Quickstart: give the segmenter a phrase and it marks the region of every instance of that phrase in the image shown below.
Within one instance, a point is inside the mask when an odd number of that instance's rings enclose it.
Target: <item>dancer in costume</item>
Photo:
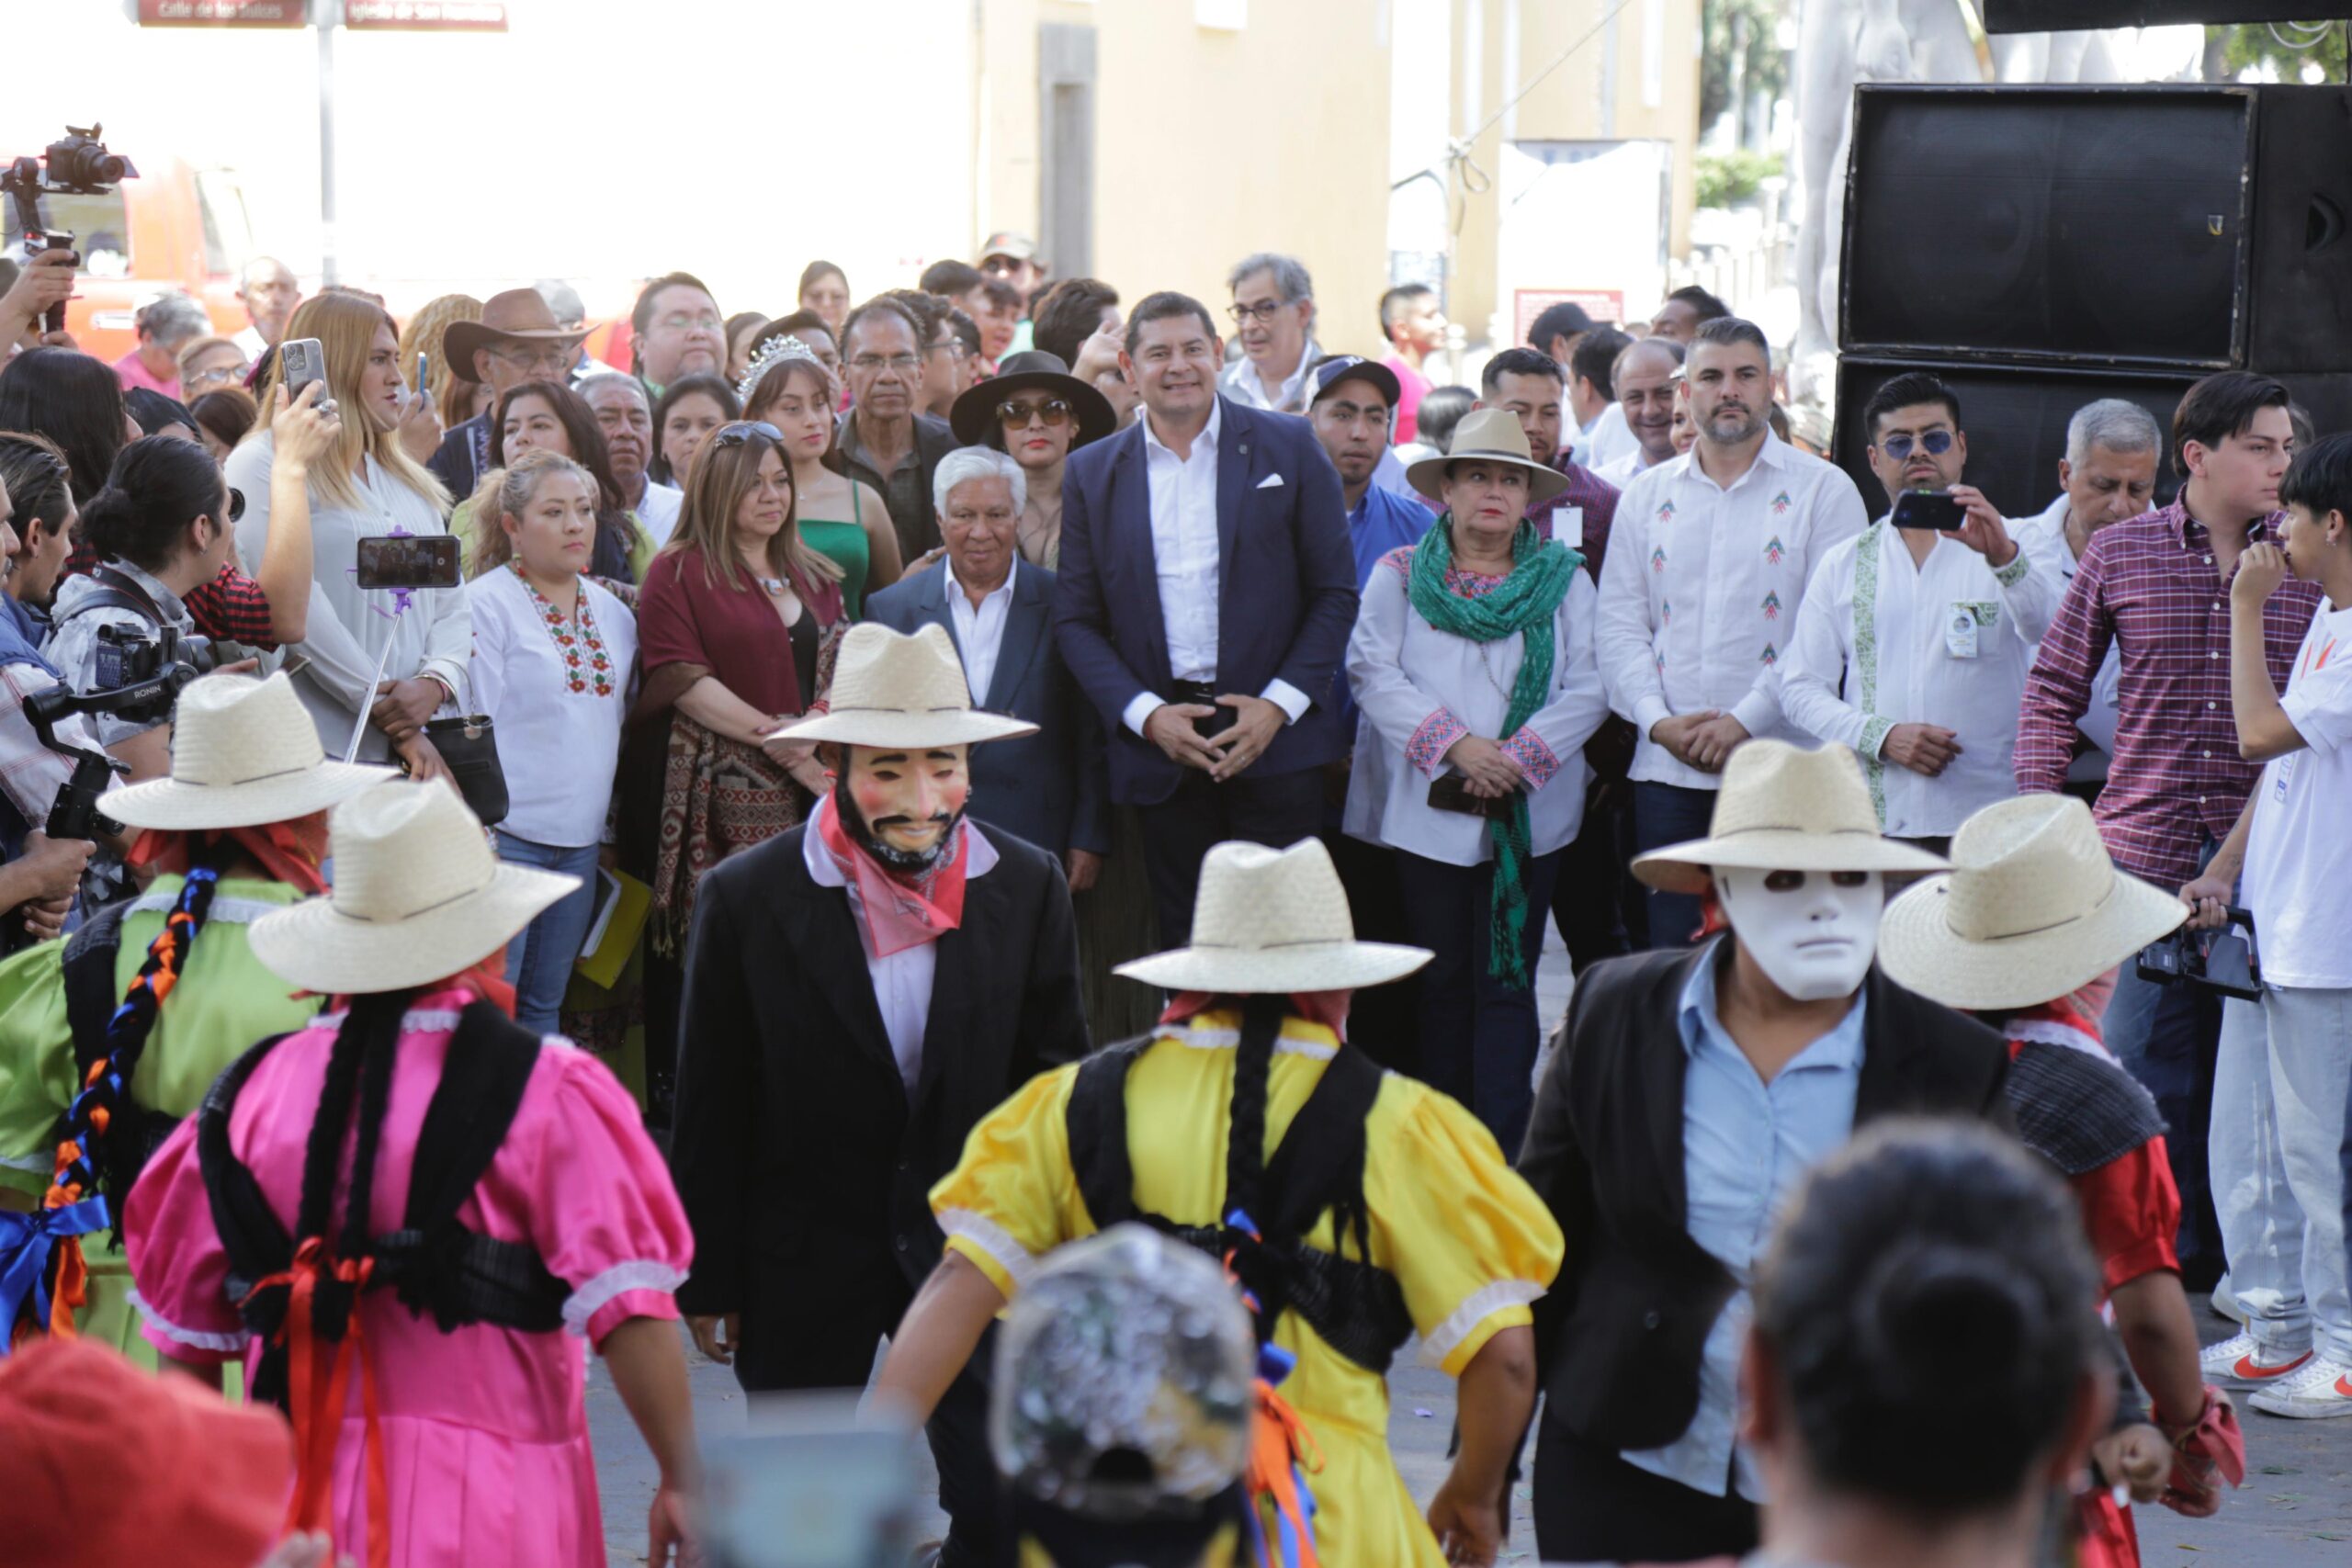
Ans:
[[[659,1465],[647,1560],[658,1566],[683,1542],[695,1461],[685,1366],[671,1294],[692,1258],[684,1218],[631,1099],[605,1067],[559,1036],[543,1039],[514,1024],[503,973],[505,944],[574,880],[499,862],[455,789],[436,780],[374,784],[333,811],[334,893],[254,921],[252,952],[286,984],[334,998],[309,1028],[254,1045],[212,1085],[199,1111],[156,1151],[129,1205],[126,1240],[148,1338],[166,1358],[202,1376],[243,1353],[254,1396],[288,1405],[300,1460],[288,1525],[332,1531],[336,1548],[369,1568],[447,1568],[481,1562],[601,1568],[607,1558],[583,1397],[582,1337],[597,1350]]]
[[[0,965],[0,1280],[21,1280],[22,1295],[0,1282],[0,1321],[24,1332],[75,1330],[147,1359],[118,1241],[127,1199],[149,1155],[199,1102],[211,1081],[258,1038],[301,1027],[319,1008],[317,998],[295,998],[248,950],[247,926],[261,916],[322,891],[328,807],[390,773],[389,769],[326,761],[311,719],[288,678],[217,674],[192,683],[177,701],[171,776],[108,793],[104,809],[137,833],[127,863],[156,873],[145,894],[92,918],[72,938],[38,944]]]
[[[1035,1079],[975,1129],[962,1162],[931,1194],[948,1250],[900,1325],[874,1396],[928,1411],[998,1311],[1027,1285],[1052,1247],[1129,1219],[1141,1219],[1227,1260],[1253,1308],[1259,1340],[1295,1364],[1261,1408],[1250,1482],[1256,1521],[1275,1562],[1491,1563],[1501,1542],[1503,1475],[1534,1394],[1531,1311],[1561,1263],[1561,1233],[1474,1115],[1442,1093],[1379,1068],[1343,1043],[1353,992],[1411,973],[1430,959],[1425,950],[1355,941],[1344,892],[1324,846],[1310,839],[1284,851],[1226,842],[1205,856],[1192,927],[1200,943],[1125,964],[1117,972],[1175,995],[1156,1032]],[[1396,1349],[1418,1332],[1424,1359],[1460,1379],[1461,1459],[1422,1518],[1388,1452],[1386,1371]]]

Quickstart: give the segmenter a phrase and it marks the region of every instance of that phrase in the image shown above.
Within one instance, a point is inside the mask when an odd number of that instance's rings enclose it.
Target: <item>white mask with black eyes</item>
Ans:
[[[1713,874],[1724,912],[1736,938],[1768,977],[1791,998],[1810,1001],[1849,996],[1860,987],[1872,962],[1885,898],[1881,874],[1717,868]]]

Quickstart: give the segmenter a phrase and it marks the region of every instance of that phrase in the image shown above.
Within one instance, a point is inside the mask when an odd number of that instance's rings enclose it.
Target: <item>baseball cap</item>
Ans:
[[[985,260],[990,256],[1004,255],[1019,261],[1030,261],[1035,257],[1035,243],[1029,237],[1019,232],[1007,231],[991,233],[979,249],[980,259]]]
[[[1394,410],[1401,397],[1401,387],[1396,376],[1383,364],[1356,355],[1333,355],[1312,367],[1309,373],[1314,390],[1309,400],[1309,407],[1320,400],[1339,382],[1351,378],[1367,380],[1381,391],[1388,406]]]

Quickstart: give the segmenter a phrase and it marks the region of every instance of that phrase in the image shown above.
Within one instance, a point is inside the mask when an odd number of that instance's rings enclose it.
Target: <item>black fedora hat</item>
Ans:
[[[1108,400],[1089,383],[1070,374],[1062,358],[1046,351],[1032,350],[1012,355],[1001,362],[998,374],[975,385],[958,397],[951,408],[950,423],[958,441],[966,445],[981,445],[996,422],[996,407],[1009,396],[1030,389],[1049,390],[1069,403],[1078,424],[1071,449],[1114,433],[1118,419]]]

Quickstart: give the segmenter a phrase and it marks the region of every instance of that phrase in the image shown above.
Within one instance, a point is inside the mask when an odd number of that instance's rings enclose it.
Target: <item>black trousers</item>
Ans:
[[[894,1330],[912,1292],[893,1267],[888,1279],[876,1272],[861,1289],[854,1280],[820,1285],[821,1270],[812,1269],[811,1293],[832,1292],[827,1309],[793,1313],[787,1321],[745,1322],[746,1348],[734,1358],[738,1382],[749,1394],[818,1390],[862,1391],[869,1382],[880,1340]],[[993,1365],[995,1326],[991,1325],[926,1425],[925,1433],[938,1472],[940,1506],[951,1523],[938,1561],[943,1568],[996,1568],[1013,1560],[1007,1503],[988,1445],[988,1369]]]
[[[1163,948],[1180,947],[1188,942],[1202,860],[1212,845],[1227,840],[1246,840],[1282,849],[1316,834],[1320,822],[1325,774],[1319,766],[1269,776],[1249,772],[1220,784],[1200,771],[1187,768],[1178,787],[1165,801],[1137,807],[1144,832],[1144,854]]]
[[[1627,869],[1634,852],[1631,785],[1625,781],[1595,782],[1590,787],[1579,835],[1564,850],[1550,904],[1574,973],[1580,976],[1597,961],[1649,948],[1646,891]]]
[[[1616,1450],[1588,1442],[1554,1419],[1547,1405],[1538,1436],[1532,1505],[1540,1555],[1546,1561],[1614,1562],[1684,1562],[1716,1557],[1740,1558],[1758,1545],[1758,1508],[1736,1495],[1712,1496],[1625,1462]]]
[[[1322,835],[1348,897],[1355,933],[1359,940],[1403,943],[1410,942],[1396,851],[1351,837],[1328,824]],[[1420,976],[1415,974],[1359,995],[1348,1016],[1348,1043],[1363,1051],[1383,1067],[1426,1080],[1419,1042]]]

